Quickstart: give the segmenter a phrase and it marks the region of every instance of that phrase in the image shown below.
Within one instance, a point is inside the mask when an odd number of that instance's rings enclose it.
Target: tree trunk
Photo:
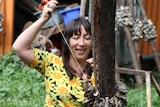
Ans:
[[[93,41],[93,53],[95,65],[95,78],[96,86],[98,89],[100,93],[100,96],[104,98],[105,96],[110,97],[114,95],[116,90],[115,87],[115,8],[116,4],[115,0],[93,0],[92,3],[92,10],[93,12],[91,16],[92,29]]]

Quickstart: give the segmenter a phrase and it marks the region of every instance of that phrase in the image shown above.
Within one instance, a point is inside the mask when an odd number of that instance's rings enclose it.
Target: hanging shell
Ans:
[[[0,15],[0,32],[4,31],[3,30],[3,16],[4,16],[1,12]]]
[[[123,26],[121,27],[128,26],[132,26],[133,25],[133,21],[134,21],[132,17],[132,15],[129,10],[129,7],[127,6],[121,6],[120,9],[117,9],[116,14],[116,20],[119,26]]]
[[[150,19],[146,20],[144,20],[143,23],[142,31],[144,32],[145,36],[144,40],[145,39],[147,41],[153,40],[156,39],[157,35],[156,34],[156,27],[155,27]]]
[[[117,90],[114,96],[110,97],[106,97],[104,98],[100,97],[100,94],[97,88],[93,86],[89,80],[83,82],[83,87],[85,91],[85,97],[84,104],[85,102],[85,107],[123,107],[127,106],[126,96],[125,98],[126,92],[127,94],[126,88],[123,83],[119,82],[116,83],[116,88]]]
[[[133,40],[138,40],[142,38],[143,38],[142,33],[142,28],[143,24],[141,20],[137,19],[135,19],[133,24],[133,28],[132,26],[131,31]]]

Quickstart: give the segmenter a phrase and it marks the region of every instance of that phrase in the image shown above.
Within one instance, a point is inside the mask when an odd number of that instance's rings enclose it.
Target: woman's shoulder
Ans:
[[[42,50],[38,48],[33,48],[33,53],[37,55],[41,55],[42,57],[42,55],[47,57],[50,56],[54,56],[58,58],[59,58],[61,57],[51,52],[44,50]]]
[[[58,64],[62,63],[62,57],[54,54],[50,52],[43,50],[41,50],[37,48],[33,48],[33,53],[35,58],[36,56],[36,59],[41,59],[41,60],[49,62],[49,61],[53,61]]]

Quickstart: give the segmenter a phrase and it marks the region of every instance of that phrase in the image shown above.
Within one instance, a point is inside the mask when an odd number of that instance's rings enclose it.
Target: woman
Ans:
[[[67,42],[63,41],[62,46],[62,57],[57,56],[51,53],[34,48],[30,47],[36,35],[44,24],[48,21],[51,16],[50,12],[53,12],[55,8],[58,3],[57,1],[50,1],[46,6],[45,4],[41,17],[29,27],[24,31],[22,32],[13,45],[13,47],[15,50],[18,56],[28,65],[36,69],[43,75],[44,75],[45,82],[46,94],[45,107],[83,107],[84,105],[84,91],[82,87],[82,81],[87,79],[91,79],[93,77],[92,75],[92,71],[89,63],[93,62],[89,59],[91,54],[91,46],[92,42],[91,37],[91,26],[89,22],[83,18],[78,18],[70,22],[66,28],[65,29],[65,34]]]

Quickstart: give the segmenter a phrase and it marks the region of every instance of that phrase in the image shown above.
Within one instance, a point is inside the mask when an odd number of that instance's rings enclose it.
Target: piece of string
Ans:
[[[77,60],[70,47],[62,31],[60,27],[56,21],[55,17],[53,17],[55,16],[51,14],[51,18],[55,21],[55,23],[59,30],[63,38],[66,43],[66,44],[70,51],[74,59],[80,70],[83,75],[84,73],[80,65]]]

